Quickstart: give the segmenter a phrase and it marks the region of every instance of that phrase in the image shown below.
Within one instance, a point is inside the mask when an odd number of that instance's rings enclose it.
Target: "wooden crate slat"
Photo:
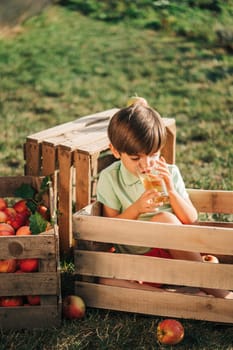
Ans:
[[[67,150],[60,146],[58,148],[59,179],[58,180],[58,194],[59,198],[58,203],[58,220],[60,243],[60,247],[61,251],[66,252],[69,250],[73,243],[72,238],[72,189],[72,165],[73,161],[71,152],[67,151]]]
[[[31,258],[48,259],[52,259],[56,258],[56,251],[54,243],[54,236],[50,234],[42,233],[44,234],[25,236],[7,236],[1,237],[0,252],[1,259],[20,258]]]
[[[61,323],[61,318],[59,308],[56,303],[55,305],[36,306],[10,307],[4,308],[6,307],[0,307],[0,311],[1,329],[19,329],[28,328],[26,329],[43,328],[58,327]]]
[[[176,129],[175,120],[173,119],[165,119],[164,117],[164,121],[166,126],[167,134],[167,138],[166,143],[162,150],[161,149],[161,154],[165,159],[168,164],[175,164],[175,160],[176,140]]]
[[[91,195],[91,162],[90,155],[81,153],[75,150],[74,155],[74,162],[76,170],[76,210],[79,210],[85,206],[89,203],[90,203]]]
[[[165,284],[182,285],[196,287],[215,288],[220,289],[233,290],[233,266],[224,264],[215,264],[190,261],[185,262],[181,260],[165,259],[123,254],[115,254],[103,252],[96,252],[77,250],[75,253],[75,265],[77,274],[129,280],[143,280],[149,282],[157,282]]]
[[[1,284],[0,292],[0,296],[35,295],[40,295],[44,294],[53,295],[59,295],[57,280],[58,277],[56,273],[44,273],[36,272],[34,273],[0,273],[0,286]]]
[[[115,243],[149,247],[153,247],[201,252],[217,254],[233,255],[233,232],[231,229],[192,225],[178,225],[159,223],[155,223],[131,220],[127,220],[84,215],[77,213],[73,215],[73,229],[75,238],[93,241]]]
[[[30,140],[25,143],[24,148],[24,155],[26,160],[25,169],[25,175],[29,175],[40,176],[41,174],[41,149],[40,145],[37,141],[31,140]]]
[[[136,289],[124,288],[110,286],[83,282],[76,282],[75,287],[75,293],[83,298],[88,306],[92,307],[130,312],[134,312],[152,315],[157,315],[169,317],[175,317],[229,323],[233,323],[233,300],[229,300],[225,299],[191,295],[190,294],[167,292],[163,290],[148,291]]]
[[[189,194],[192,202],[199,212],[210,213],[233,213],[233,191],[224,191],[204,190],[206,191],[192,189],[188,189]]]
[[[19,188],[22,184],[26,184],[31,185],[36,189],[39,189],[40,185],[42,181],[42,177],[30,176],[9,176],[3,177],[1,175],[0,180],[0,196],[3,197],[14,197],[15,190]]]
[[[57,151],[56,147],[46,144],[48,143],[42,142],[42,175],[47,176],[55,173],[55,171],[57,168]]]

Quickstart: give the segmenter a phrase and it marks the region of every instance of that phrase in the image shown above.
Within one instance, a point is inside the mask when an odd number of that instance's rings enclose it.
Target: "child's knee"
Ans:
[[[150,220],[156,222],[172,223],[177,224],[181,224],[180,220],[173,214],[169,212],[161,212],[157,214]]]

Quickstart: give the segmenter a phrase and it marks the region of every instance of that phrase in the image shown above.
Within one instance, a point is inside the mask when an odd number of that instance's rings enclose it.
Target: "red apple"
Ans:
[[[27,297],[27,301],[29,305],[40,305],[40,296],[38,295],[28,295]]]
[[[146,107],[148,107],[148,104],[145,98],[137,96],[133,96],[129,98],[127,102],[127,107],[132,106],[130,105],[138,104],[142,105]]]
[[[157,329],[157,337],[160,343],[164,344],[168,344],[172,345],[177,344],[183,339],[184,335],[184,329],[182,325],[179,321],[172,319],[165,319],[158,324]]]
[[[213,255],[207,254],[205,255],[203,255],[202,258],[203,262],[215,263],[219,263],[219,261],[217,257]]]
[[[24,225],[24,226],[19,227],[16,232],[16,235],[31,235],[32,233],[29,226],[28,225]]]
[[[0,273],[12,273],[16,271],[16,268],[17,264],[15,259],[7,259],[3,260],[0,260]]]
[[[10,224],[4,223],[0,223],[0,236],[9,235],[13,235],[15,234],[15,230],[14,229]]]
[[[10,207],[8,207],[4,210],[7,215],[9,219],[16,216],[16,212],[14,208]]]
[[[84,317],[86,309],[85,304],[82,298],[78,296],[74,295],[69,295],[64,298],[62,307],[63,313],[64,318],[69,319],[79,319]]]
[[[28,218],[28,215],[24,213],[17,213],[16,211],[16,215],[13,217],[9,218],[7,222],[16,230],[20,227],[25,225]]]
[[[30,212],[27,206],[27,204],[26,200],[23,199],[18,201],[14,204],[13,208],[14,208],[16,212],[21,213],[28,215],[30,215]]]
[[[10,297],[6,296],[8,297],[2,297],[1,300],[1,306],[4,307],[11,307],[22,306],[23,304],[23,298],[20,296],[14,296]]]
[[[39,262],[38,259],[20,259],[19,261],[18,259],[19,269],[23,272],[34,272],[38,271]]]
[[[7,220],[7,214],[2,210],[0,210],[0,223],[5,223]]]
[[[7,206],[7,202],[4,198],[0,198],[0,210],[5,210]]]
[[[40,215],[46,220],[49,221],[50,217],[50,213],[48,208],[44,205],[39,205],[37,208],[37,212],[41,214]]]

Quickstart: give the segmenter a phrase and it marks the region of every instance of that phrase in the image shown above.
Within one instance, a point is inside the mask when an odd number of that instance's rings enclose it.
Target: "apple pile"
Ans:
[[[28,273],[37,272],[38,270],[39,264],[39,260],[35,258],[34,259],[30,258],[32,259],[10,259],[0,260],[0,273]],[[22,296],[4,296],[0,297],[0,307],[13,307],[25,305],[40,305],[40,296],[34,295],[29,295],[24,297]]]
[[[16,197],[21,199],[14,199],[8,204],[9,199],[3,198],[0,197],[0,243],[1,241],[1,237],[6,236],[20,236],[22,235],[27,236],[41,233],[51,228],[50,216],[49,209],[43,204],[43,195],[48,189],[47,184],[48,180],[46,177],[43,183],[42,181],[41,187],[37,193],[31,186],[26,184],[21,186],[16,192]],[[37,272],[39,267],[39,259],[35,258],[29,258],[25,259],[0,259],[0,273],[30,273]],[[0,307],[7,307],[27,305],[40,305],[40,296],[34,295],[29,295],[27,296],[4,296],[0,297]]]
[[[161,344],[172,345],[179,344],[177,343],[181,342],[184,337],[184,329],[181,323],[178,321],[174,319],[167,319],[160,321],[157,327],[157,338]]]

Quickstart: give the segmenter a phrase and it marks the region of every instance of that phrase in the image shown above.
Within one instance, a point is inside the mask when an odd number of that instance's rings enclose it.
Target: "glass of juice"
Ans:
[[[169,202],[168,195],[165,183],[163,179],[154,168],[149,170],[151,171],[149,172],[142,172],[138,171],[138,175],[145,189],[145,190],[149,190],[154,189],[161,194],[159,195],[161,196],[155,196],[154,202],[157,203],[164,203],[164,204]]]

